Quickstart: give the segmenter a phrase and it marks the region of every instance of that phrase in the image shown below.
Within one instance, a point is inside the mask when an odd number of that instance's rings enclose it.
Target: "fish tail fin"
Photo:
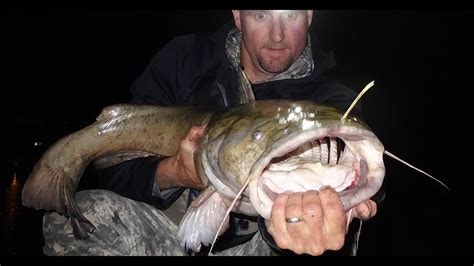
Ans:
[[[437,182],[447,189],[450,193],[450,190],[447,185],[446,185],[442,182],[436,178],[422,170],[419,169],[403,160],[399,158],[386,150],[383,153],[390,157],[406,165],[411,168],[412,168],[421,173],[429,177]]]
[[[93,233],[95,229],[94,225],[86,218],[81,213],[74,197],[75,191],[72,187],[68,186],[64,180],[48,166],[40,163],[36,165],[34,170],[28,179],[25,183],[22,193],[22,204],[27,207],[31,207],[37,209],[42,209],[51,211],[55,211],[71,219],[71,223],[75,237],[78,239],[86,239],[89,237],[88,233]],[[47,179],[43,176],[48,176],[48,179]],[[49,179],[49,182],[44,182]]]
[[[80,159],[81,154],[73,153],[75,156],[69,157],[62,154],[63,149],[75,135],[71,135],[62,139],[49,148],[37,163],[25,183],[22,192],[22,202],[23,206],[30,207],[39,210],[55,211],[71,219],[74,235],[80,239],[84,239],[88,238],[87,232],[93,232],[95,228],[90,221],[83,216],[76,202],[75,196],[76,188],[83,173],[87,165],[87,161]]]

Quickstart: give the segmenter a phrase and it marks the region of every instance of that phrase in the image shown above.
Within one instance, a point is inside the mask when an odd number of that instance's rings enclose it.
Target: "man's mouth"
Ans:
[[[270,56],[273,57],[280,57],[286,54],[287,53],[287,49],[285,48],[264,48],[264,52]]]

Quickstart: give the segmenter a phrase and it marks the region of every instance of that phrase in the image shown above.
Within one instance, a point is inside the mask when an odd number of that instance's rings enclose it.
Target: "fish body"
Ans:
[[[75,198],[75,193],[83,172],[90,163],[104,159],[109,162],[115,158],[114,154],[122,155],[127,154],[133,156],[124,156],[128,158],[153,155],[172,156],[178,151],[180,142],[192,126],[203,124],[212,116],[213,111],[201,108],[182,107],[178,108],[153,106],[120,104],[104,108],[94,123],[62,138],[47,149],[33,169],[25,183],[22,193],[22,202],[24,206],[55,211],[70,218],[73,226],[75,236],[80,239],[86,239],[95,228],[82,214],[79,210]]]
[[[182,246],[198,251],[202,244],[208,245],[217,233],[221,234],[226,228],[218,229],[222,220],[227,218],[226,211],[245,184],[249,184],[238,198],[233,211],[255,216],[260,215],[268,220],[273,201],[278,194],[287,191],[304,191],[330,185],[338,191],[346,211],[357,204],[372,197],[381,187],[385,173],[383,158],[384,147],[368,126],[355,117],[342,118],[344,114],[338,109],[308,101],[267,100],[253,102],[219,110],[214,110],[191,107],[169,107],[118,105],[105,108],[95,123],[60,140],[48,149],[35,167],[23,189],[23,204],[34,208],[53,210],[71,217],[76,237],[85,239],[94,227],[79,211],[74,199],[74,194],[84,169],[92,162],[114,154],[139,151],[140,156],[146,155],[173,156],[178,150],[179,144],[192,126],[207,125],[205,132],[194,155],[196,170],[206,188],[190,206],[180,223],[177,237]]]

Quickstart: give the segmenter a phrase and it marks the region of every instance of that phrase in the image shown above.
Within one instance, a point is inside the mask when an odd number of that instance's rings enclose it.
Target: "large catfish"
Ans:
[[[192,107],[170,107],[122,105],[115,105],[105,108],[94,123],[59,140],[48,149],[36,165],[24,186],[22,198],[24,205],[40,209],[53,210],[70,218],[76,238],[86,239],[95,230],[94,225],[83,216],[75,201],[75,193],[81,177],[87,166],[94,161],[126,153],[146,155],[173,156],[178,150],[179,144],[192,126],[207,125],[205,133],[194,155],[197,172],[206,188],[188,209],[179,226],[177,237],[183,246],[198,251],[202,243],[208,245],[218,233],[223,233],[219,226],[227,216],[228,209],[237,212],[269,219],[271,207],[277,194],[287,191],[317,190],[322,186],[330,185],[338,191],[346,211],[375,194],[381,187],[385,173],[383,158],[384,146],[366,124],[352,116],[345,118],[340,110],[327,106],[307,101],[270,100],[254,102],[220,110],[214,110]],[[242,188],[244,193],[238,195]]]

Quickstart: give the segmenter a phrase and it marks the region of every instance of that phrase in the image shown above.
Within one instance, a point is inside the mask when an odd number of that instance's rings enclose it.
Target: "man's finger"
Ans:
[[[315,190],[311,191],[308,191],[304,193],[303,198],[303,206],[304,218],[308,225],[312,227],[316,227],[321,226],[323,218],[323,211],[321,207],[321,201],[319,197],[319,192]],[[317,230],[312,230],[315,231]]]
[[[311,240],[309,243],[305,244],[307,250],[312,254],[322,254],[325,248],[322,241],[323,237],[322,232],[324,224],[324,220],[323,211],[321,206],[321,202],[318,190],[313,190],[304,192],[303,199],[304,221],[308,229],[309,234],[306,238]]]
[[[187,135],[183,140],[181,143],[181,150],[193,153],[196,149],[201,140],[206,128],[206,124],[201,126],[194,126],[189,130]]]
[[[367,200],[361,203],[360,203],[354,208],[353,213],[353,217],[363,220],[367,220],[374,216],[376,216],[375,215],[377,211],[377,204],[372,200]]]
[[[329,249],[337,249],[341,247],[344,242],[344,240],[346,229],[347,218],[341,201],[337,193],[332,187],[326,187],[321,189],[319,194],[323,211],[324,217],[324,221],[325,235],[332,239],[326,239],[327,244]]]
[[[276,243],[279,247],[284,249],[289,247],[288,238],[288,233],[286,229],[285,210],[286,202],[288,198],[288,194],[283,193],[278,195],[273,204],[271,214],[271,220],[270,218],[271,224],[270,223],[271,230],[269,230],[273,237]]]
[[[201,125],[203,126],[193,126],[189,131],[186,137],[186,139],[190,141],[191,142],[199,142],[203,135],[205,131],[206,127],[206,125]]]
[[[285,211],[286,218],[302,218],[304,213],[303,212],[303,193],[301,192],[295,192],[297,193],[293,193],[289,194],[286,204]]]
[[[298,254],[303,252],[306,248],[305,241],[310,234],[309,228],[304,221],[303,198],[303,192],[296,192],[289,195],[286,203],[285,212],[285,216],[286,229],[290,237],[291,235],[291,241],[290,246],[294,252]],[[296,219],[298,222],[288,222],[286,219]]]

